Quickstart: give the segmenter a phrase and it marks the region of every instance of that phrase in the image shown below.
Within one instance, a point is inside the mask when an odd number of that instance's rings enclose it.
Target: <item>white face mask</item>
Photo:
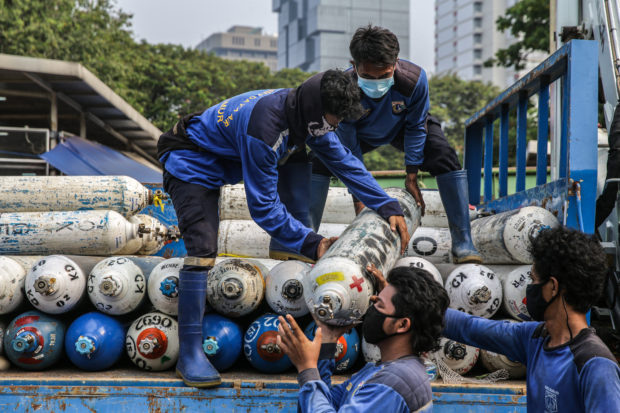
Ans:
[[[358,85],[362,90],[364,94],[371,98],[376,99],[383,97],[389,90],[394,84],[394,80],[393,76],[385,79],[368,79],[361,77],[358,73]]]

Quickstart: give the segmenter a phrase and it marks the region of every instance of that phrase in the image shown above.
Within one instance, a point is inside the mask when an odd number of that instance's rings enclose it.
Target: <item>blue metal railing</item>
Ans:
[[[583,218],[582,224],[585,232],[593,233],[596,196],[597,162],[598,55],[597,41],[573,40],[561,48],[466,121],[464,163],[468,173],[470,203],[481,209],[495,213],[531,205],[541,206],[551,211],[570,227],[579,228],[577,201],[574,190],[575,182],[580,183]],[[549,86],[556,81],[561,82],[561,128],[554,144],[559,144],[558,179],[547,183],[547,145],[549,137]],[[538,94],[538,131],[536,187],[525,190],[526,167],[527,119],[528,100]],[[508,196],[508,152],[510,112],[516,110],[516,178],[515,193]],[[493,189],[493,143],[494,122],[499,118],[499,190],[496,198]],[[484,172],[484,188],[481,188],[482,168]]]

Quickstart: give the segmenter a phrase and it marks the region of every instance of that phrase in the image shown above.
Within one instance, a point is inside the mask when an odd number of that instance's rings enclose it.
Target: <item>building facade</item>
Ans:
[[[333,68],[345,69],[350,65],[349,42],[356,29],[369,23],[389,29],[397,35],[400,43],[400,57],[408,60],[409,48],[409,0],[272,0],[272,10],[278,13],[278,68],[299,68],[305,71],[322,71]]]
[[[277,36],[268,35],[263,33],[262,28],[258,27],[238,26],[233,26],[227,32],[215,33],[204,40],[195,48],[229,60],[245,60],[253,62],[260,62],[265,64],[274,72],[277,68]]]
[[[511,68],[497,67],[484,67],[484,62],[493,57],[498,49],[506,48],[517,40],[510,34],[497,31],[495,24],[498,17],[505,14],[506,9],[514,5],[519,0],[435,0],[435,73],[439,75],[453,73],[466,80],[478,80],[492,83],[503,89],[509,86],[544,59],[545,53],[534,53],[529,56],[525,70],[517,71]]]

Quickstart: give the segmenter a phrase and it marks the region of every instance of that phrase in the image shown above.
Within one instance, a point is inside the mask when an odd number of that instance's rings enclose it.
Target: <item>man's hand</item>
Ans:
[[[303,371],[310,368],[317,368],[318,359],[322,342],[322,331],[319,326],[316,330],[314,340],[310,341],[305,335],[292,316],[288,313],[285,318],[279,315],[278,335],[276,339],[276,344],[290,359],[299,372]]]
[[[409,242],[410,238],[404,217],[399,215],[393,215],[388,218],[389,223],[392,231],[399,233],[401,240],[401,255],[404,254]]]
[[[320,259],[327,251],[331,246],[338,238],[339,237],[332,237],[328,238],[323,238],[320,242],[317,248],[317,259]]]
[[[355,323],[348,326],[334,326],[324,323],[320,321],[313,315],[314,320],[318,328],[321,328],[323,335],[323,343],[337,343],[338,339],[343,335],[348,332],[356,325]]]
[[[360,201],[354,201],[354,206],[355,214],[356,216],[360,214],[361,212],[365,207],[365,205]]]
[[[421,191],[418,186],[417,179],[417,173],[407,173],[405,183],[406,190],[412,195],[417,204],[421,210],[421,215],[424,216],[425,210],[425,205]]]
[[[366,269],[374,278],[376,282],[377,292],[378,293],[382,291],[385,287],[387,284],[387,282],[382,272],[373,264],[368,264],[370,265],[367,265]],[[372,296],[370,301],[376,301],[376,296]]]

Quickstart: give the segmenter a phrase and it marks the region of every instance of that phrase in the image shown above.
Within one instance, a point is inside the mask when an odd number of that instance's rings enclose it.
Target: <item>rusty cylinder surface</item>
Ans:
[[[0,178],[0,213],[7,212],[40,212],[90,210],[114,210],[125,217],[129,217],[148,205],[151,200],[151,191],[136,180],[127,176],[7,176]]]
[[[374,292],[374,287],[366,275],[366,266],[373,262],[381,272],[387,273],[400,256],[401,241],[398,233],[391,230],[389,223],[375,212],[366,208],[342,234],[304,279],[304,296],[309,309],[319,320],[335,325],[349,325],[363,316],[369,305],[369,298]],[[420,220],[420,210],[411,196],[404,189],[390,188],[385,192],[398,200],[403,210],[406,223],[410,234],[418,227]]]

